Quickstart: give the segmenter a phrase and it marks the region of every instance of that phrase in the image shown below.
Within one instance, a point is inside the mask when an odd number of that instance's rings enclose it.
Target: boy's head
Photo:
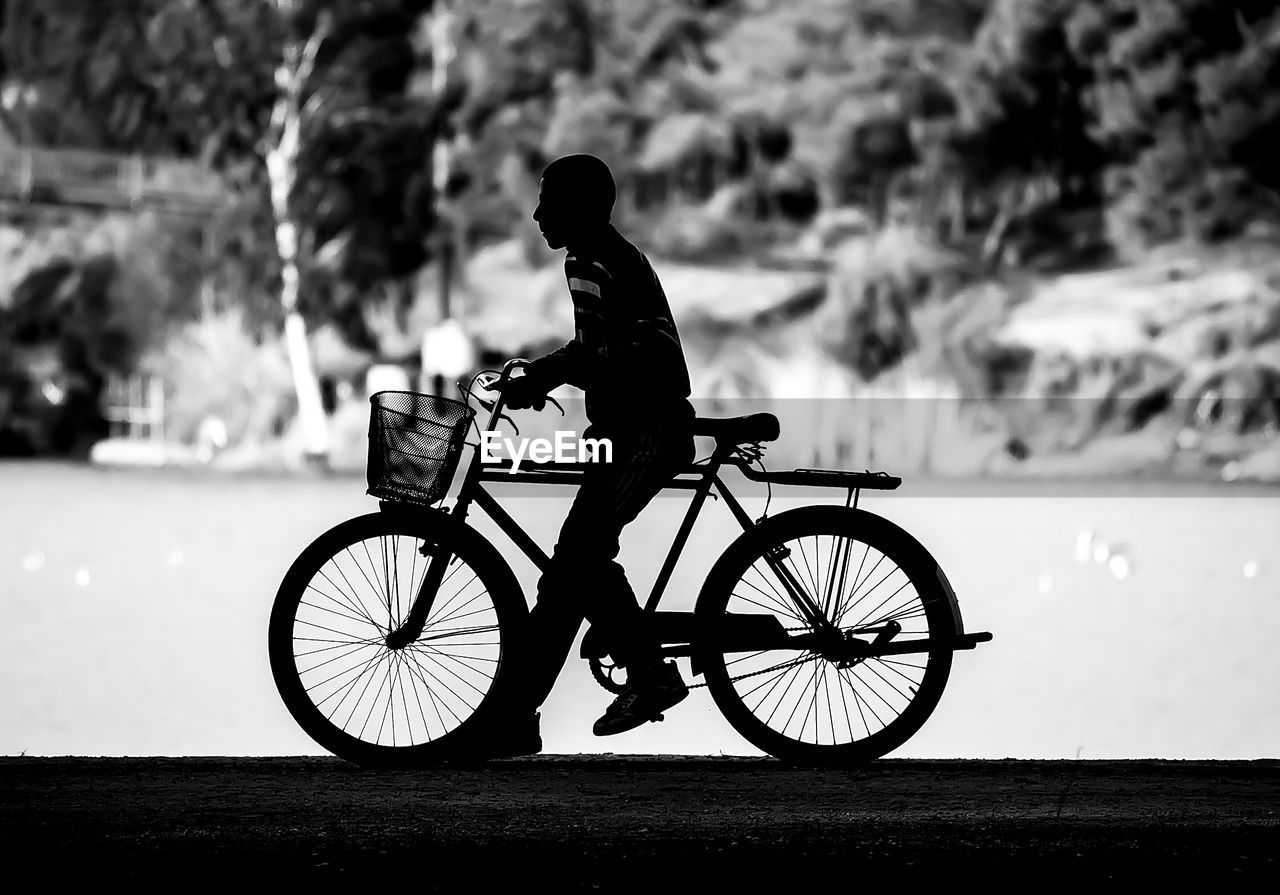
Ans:
[[[616,187],[608,166],[597,157],[585,154],[576,154],[558,158],[547,166],[541,177],[538,204],[533,217],[551,249],[559,249],[595,232],[609,222],[616,195]]]

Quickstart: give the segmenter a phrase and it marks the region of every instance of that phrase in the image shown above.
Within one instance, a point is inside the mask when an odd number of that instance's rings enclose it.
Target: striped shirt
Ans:
[[[584,390],[588,420],[606,428],[645,429],[673,425],[687,425],[693,418],[687,365],[670,306],[658,278],[644,255],[611,226],[590,253],[570,253],[565,259],[565,274],[574,306],[575,336],[567,345],[533,363],[527,371],[550,389],[567,382]]]

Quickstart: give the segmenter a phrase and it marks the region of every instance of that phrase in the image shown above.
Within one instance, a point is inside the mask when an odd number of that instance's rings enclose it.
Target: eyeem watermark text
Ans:
[[[496,431],[481,432],[480,449],[481,462],[493,463],[511,459],[510,473],[515,474],[526,457],[532,462],[539,463],[555,462],[562,463],[612,462],[612,444],[609,438],[583,438],[573,431],[557,430],[552,438],[509,438]]]

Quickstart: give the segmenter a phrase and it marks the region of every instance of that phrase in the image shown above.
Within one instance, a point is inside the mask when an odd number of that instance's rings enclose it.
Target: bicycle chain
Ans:
[[[784,662],[767,668],[737,676],[729,679],[731,683],[793,666],[820,658],[817,654]],[[690,684],[688,689],[695,689],[709,686],[705,681],[702,683]]]

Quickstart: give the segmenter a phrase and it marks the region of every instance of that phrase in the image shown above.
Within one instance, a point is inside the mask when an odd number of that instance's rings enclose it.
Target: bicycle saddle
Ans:
[[[693,434],[712,437],[720,441],[728,441],[738,444],[772,441],[778,439],[780,432],[780,423],[773,413],[761,412],[744,416],[723,418],[695,418],[693,426]]]

